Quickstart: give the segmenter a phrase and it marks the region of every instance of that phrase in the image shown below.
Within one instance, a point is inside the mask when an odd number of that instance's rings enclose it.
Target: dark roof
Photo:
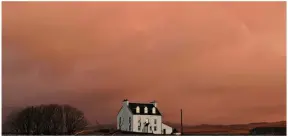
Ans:
[[[158,109],[159,108],[155,107],[151,102],[150,105],[148,102],[147,104],[143,103],[129,103],[129,106],[128,106],[132,113],[132,114],[136,115],[161,115],[161,114]],[[138,105],[140,109],[140,113],[136,113],[136,108]],[[156,109],[156,113],[154,114],[152,113],[152,109],[154,106]],[[148,113],[144,113],[144,108],[147,107],[148,109]]]

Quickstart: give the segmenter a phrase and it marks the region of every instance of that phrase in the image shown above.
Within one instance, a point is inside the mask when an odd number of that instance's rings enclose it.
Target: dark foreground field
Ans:
[[[231,125],[206,125],[190,126],[184,127],[184,132],[185,134],[194,135],[248,135],[250,134],[249,131],[254,128],[261,127],[286,127],[286,121],[279,121],[281,122],[277,122],[265,123],[266,122],[258,123],[243,124]]]
[[[207,135],[216,135],[214,136],[221,135],[250,135],[249,131],[257,127],[286,127],[286,121],[279,121],[281,122],[277,122],[265,123],[266,122],[258,123],[243,124],[229,125],[206,125],[188,126],[184,126],[183,130],[184,132],[183,136],[188,135],[200,135],[198,136]],[[78,133],[78,135],[113,135],[118,136],[125,135],[132,136],[136,135],[139,136],[144,135],[145,137],[145,134],[125,133],[113,130],[112,127],[107,126],[109,127],[105,127],[106,129],[104,130],[98,127],[91,127],[88,129]],[[174,124],[170,124],[171,126],[176,128],[179,132],[181,130],[180,129],[179,125]],[[286,130],[285,133],[286,135]]]

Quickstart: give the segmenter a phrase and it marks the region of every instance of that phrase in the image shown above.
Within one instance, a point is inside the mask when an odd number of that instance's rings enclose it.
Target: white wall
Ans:
[[[127,106],[126,107],[124,103],[120,111],[117,116],[117,127],[118,131],[119,129],[123,131],[129,131],[129,117],[131,117],[131,131],[133,131],[133,117],[131,112]],[[119,127],[119,120],[121,116],[121,122],[124,122],[121,125],[123,126]]]
[[[163,123],[162,124],[162,134],[164,134],[163,131],[163,129],[166,129],[166,134],[171,134],[173,132],[173,128]]]
[[[161,134],[162,124],[162,118],[161,116],[149,115],[133,115],[133,132],[138,132],[143,132],[144,126],[144,124],[147,118],[149,119],[149,121],[150,125],[148,127],[148,133]],[[140,131],[138,129],[138,124],[139,126],[138,121],[140,117],[141,119],[141,127]],[[158,120],[157,121],[156,125],[154,122],[154,119]],[[154,130],[154,127],[156,126],[157,127],[155,132]],[[152,130],[150,130],[150,126],[152,127]]]

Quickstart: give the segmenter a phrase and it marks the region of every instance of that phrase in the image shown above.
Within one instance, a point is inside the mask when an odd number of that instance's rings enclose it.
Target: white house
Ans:
[[[150,103],[131,103],[126,99],[122,102],[122,106],[117,116],[117,129],[122,131],[133,132],[143,133],[162,134],[171,134],[173,131],[172,127],[169,127],[169,126],[162,123],[162,116],[155,101]]]

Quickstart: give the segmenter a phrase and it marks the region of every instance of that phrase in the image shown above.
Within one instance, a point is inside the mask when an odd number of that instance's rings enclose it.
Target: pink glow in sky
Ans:
[[[118,2],[3,2],[3,29],[2,33],[3,43],[2,51],[3,73],[3,113],[7,112],[13,107],[49,103],[61,103],[70,104],[82,110],[92,123],[97,119],[101,123],[111,123],[116,122],[116,115],[121,106],[121,101],[126,98],[133,102],[158,101],[160,110],[163,114],[165,121],[178,123],[180,111],[182,107],[186,124],[224,124],[275,121],[286,120],[286,74],[285,70],[286,46],[286,2],[168,2],[164,3],[156,2],[136,2],[132,3]]]

